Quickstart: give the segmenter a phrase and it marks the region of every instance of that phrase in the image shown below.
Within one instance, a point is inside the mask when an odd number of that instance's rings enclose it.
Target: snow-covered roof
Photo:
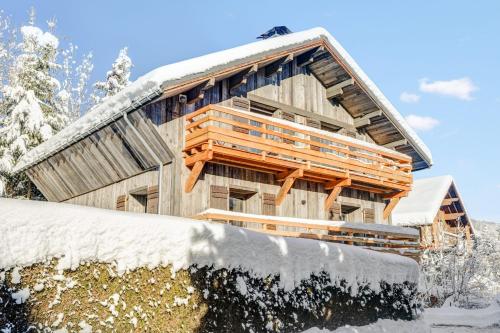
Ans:
[[[255,42],[160,67],[141,77],[117,94],[107,99],[95,107],[82,117],[45,142],[25,154],[14,168],[14,172],[19,172],[43,160],[84,137],[91,132],[109,123],[126,111],[130,111],[139,106],[146,101],[155,98],[171,86],[215,73],[225,68],[245,63],[252,60],[256,60],[276,52],[283,51],[322,40],[329,44],[335,55],[346,67],[353,76],[356,82],[361,85],[382,110],[387,117],[417,151],[429,166],[433,163],[430,151],[401,115],[346,51],[329,32],[322,28],[312,29]]]
[[[407,197],[401,199],[397,206],[394,209],[392,213],[392,224],[398,226],[428,225],[432,224],[450,188],[455,183],[451,175],[440,176],[416,180],[414,181],[413,188]],[[461,198],[455,185],[456,195]]]
[[[178,217],[115,211],[60,203],[7,199],[0,199],[0,210],[3,214],[0,223],[0,270],[20,266],[26,266],[53,258],[59,258],[58,269],[75,268],[86,262],[116,263],[120,273],[140,267],[154,268],[171,264],[174,270],[185,269],[194,264],[219,268],[241,268],[256,276],[263,277],[278,274],[283,288],[290,290],[313,273],[328,272],[334,285],[344,279],[354,290],[360,285],[367,285],[374,290],[380,290],[380,283],[416,283],[418,279],[418,265],[414,260],[399,255],[380,253],[354,246],[304,239],[273,236],[251,231],[225,224],[218,224]]]

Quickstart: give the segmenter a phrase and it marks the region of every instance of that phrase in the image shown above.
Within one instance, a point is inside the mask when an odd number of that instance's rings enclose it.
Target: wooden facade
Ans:
[[[464,205],[459,196],[454,184],[452,184],[443,200],[432,224],[419,226],[418,227],[420,234],[421,247],[434,249],[455,246],[458,242],[459,237],[465,239],[470,248],[473,242],[472,238],[474,233],[470,220],[465,210]]]
[[[356,82],[325,42],[314,42],[244,63],[171,86],[157,99],[129,112],[132,127],[120,117],[27,170],[27,174],[49,200],[112,209],[193,217],[211,208],[243,213],[325,220],[341,220],[354,223],[386,223],[391,210],[412,188],[412,170],[425,168],[427,164],[394,124],[365,91],[363,82]],[[155,156],[162,160],[160,170]]]

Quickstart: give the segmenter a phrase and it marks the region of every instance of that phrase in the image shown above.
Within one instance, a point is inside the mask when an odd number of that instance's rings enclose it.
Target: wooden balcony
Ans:
[[[381,194],[390,199],[396,199],[407,194],[412,185],[411,158],[403,154],[359,140],[309,127],[280,119],[216,105],[209,105],[186,116],[185,164],[193,170],[185,185],[186,192],[190,192],[194,186],[205,162],[225,164],[275,174],[278,181],[284,181],[275,203],[280,204],[296,179],[304,179],[310,181],[324,183],[326,190],[331,190],[325,203],[325,209],[329,209],[343,186]]]
[[[198,219],[221,223],[225,223],[259,232],[280,236],[311,239],[359,246],[376,251],[404,255],[418,260],[420,253],[419,233],[416,229],[377,224],[361,224],[332,221],[313,220],[239,213],[214,209],[210,209],[194,217]]]

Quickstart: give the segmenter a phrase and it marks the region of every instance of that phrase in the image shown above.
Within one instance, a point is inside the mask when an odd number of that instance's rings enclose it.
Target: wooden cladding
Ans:
[[[378,149],[375,145],[318,131],[313,128],[309,130],[301,126],[276,120],[272,117],[248,114],[216,105],[208,105],[186,116],[186,124],[185,165],[191,168],[199,161],[224,164],[274,174],[289,173],[295,170],[302,170],[300,178],[314,182],[327,183],[341,179],[350,179],[352,183],[348,187],[374,193],[393,194],[410,190],[412,182],[411,167],[411,158],[406,155],[382,148]],[[234,127],[247,129],[247,133],[233,128]],[[281,116],[288,117],[287,113],[282,113]]]
[[[210,208],[212,208],[226,210],[228,209],[228,204],[229,190],[227,187],[223,186],[211,185],[210,190]]]
[[[49,201],[63,201],[87,193],[91,192],[156,167],[157,163],[154,155],[161,157],[163,164],[171,161],[169,148],[152,123],[141,109],[128,114],[129,119],[141,137],[145,138],[153,154],[148,150],[135,132],[131,130],[123,118],[119,118],[109,125],[96,131],[90,135],[30,168],[27,173],[30,178]]]
[[[375,210],[372,208],[364,208],[363,211],[363,222],[366,223],[372,224],[375,223]]]
[[[262,195],[262,213],[263,215],[274,216],[276,215],[276,194],[264,193]]]
[[[147,190],[147,196],[146,211],[147,213],[156,214],[158,213],[158,201],[159,199],[158,186],[149,186]]]
[[[121,195],[117,197],[116,206],[116,210],[122,211],[126,211],[127,210],[127,206],[128,196],[126,195]]]

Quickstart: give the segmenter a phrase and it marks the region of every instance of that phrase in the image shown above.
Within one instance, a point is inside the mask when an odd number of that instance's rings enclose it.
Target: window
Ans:
[[[229,211],[238,212],[249,212],[247,207],[248,201],[256,192],[256,191],[249,189],[237,187],[231,187],[229,190]]]
[[[147,211],[148,195],[147,190],[148,190],[147,186],[144,186],[134,189],[129,192],[128,209],[126,210],[133,212],[146,213]]]
[[[340,220],[347,222],[356,222],[355,219],[354,212],[360,208],[359,206],[351,205],[347,204],[343,204],[342,203],[341,208]]]

